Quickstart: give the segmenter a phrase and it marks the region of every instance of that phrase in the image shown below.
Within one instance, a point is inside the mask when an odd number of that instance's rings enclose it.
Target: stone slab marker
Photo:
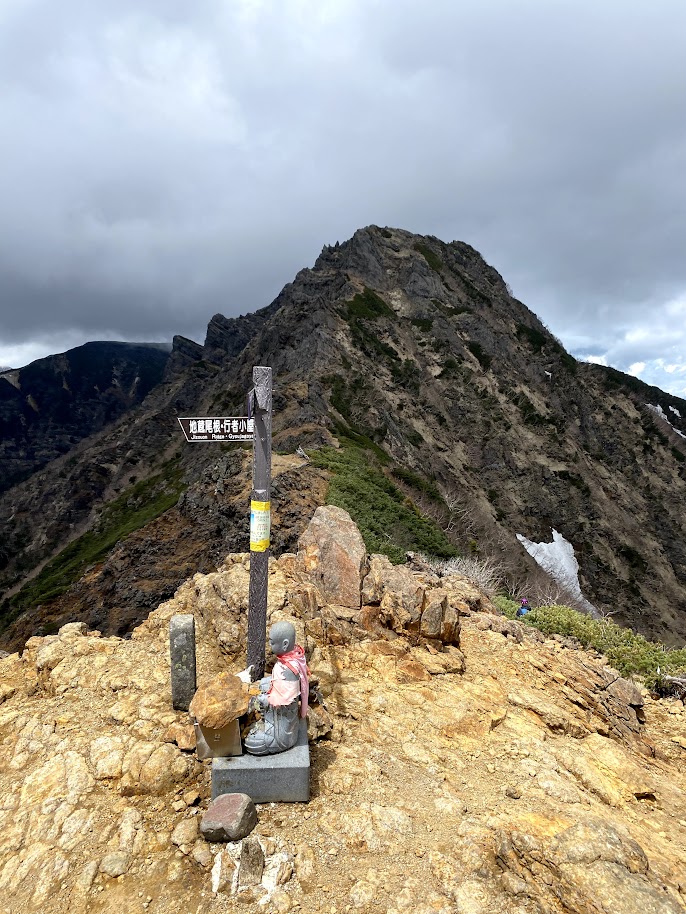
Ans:
[[[196,661],[194,616],[190,614],[177,614],[170,620],[170,647],[172,702],[174,710],[188,710],[196,690]]]

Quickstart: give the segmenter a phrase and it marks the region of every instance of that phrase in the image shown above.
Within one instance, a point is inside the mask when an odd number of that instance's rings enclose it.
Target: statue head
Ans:
[[[295,628],[291,622],[282,621],[276,623],[270,628],[269,637],[270,648],[275,655],[279,656],[290,651],[295,647],[296,641],[296,635]]]

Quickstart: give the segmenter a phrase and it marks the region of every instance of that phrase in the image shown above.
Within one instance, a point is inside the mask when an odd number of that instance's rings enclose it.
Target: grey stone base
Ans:
[[[247,795],[256,803],[279,802],[308,802],[310,797],[309,780],[310,762],[306,720],[301,719],[299,723],[298,742],[293,748],[284,752],[266,756],[252,756],[248,754],[231,758],[214,758],[212,762],[212,800],[225,793],[242,793]]]

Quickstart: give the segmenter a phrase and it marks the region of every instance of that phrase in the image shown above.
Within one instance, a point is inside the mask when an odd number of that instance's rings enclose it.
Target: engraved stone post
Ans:
[[[193,614],[177,614],[170,620],[170,649],[172,700],[173,708],[177,710],[188,710],[196,689],[196,663],[195,640],[195,627]]]
[[[253,666],[252,681],[258,680],[264,675],[265,663],[266,620],[270,534],[271,439],[272,435],[272,372],[270,367],[253,366],[254,399],[253,488],[251,501],[250,548],[251,558],[250,567],[247,666]]]

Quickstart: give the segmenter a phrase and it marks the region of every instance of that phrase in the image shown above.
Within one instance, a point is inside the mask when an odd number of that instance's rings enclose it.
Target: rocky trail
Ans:
[[[66,626],[57,635],[31,638],[23,653],[0,659],[0,910],[1,914],[108,912],[207,914],[250,910],[270,912],[412,912],[416,914],[636,914],[670,914],[686,910],[686,712],[677,699],[657,700],[607,667],[603,658],[505,619],[464,577],[440,577],[419,563],[393,567],[382,556],[367,557],[356,529],[340,509],[319,508],[295,553],[270,563],[269,618],[293,620],[326,702],[310,714],[312,793],[310,804],[261,804],[257,828],[242,844],[207,844],[197,830],[210,795],[209,763],[197,761],[188,714],[171,708],[168,632],[172,615],[192,612],[197,624],[199,682],[224,669],[241,670],[244,657],[249,555],[229,555],[215,573],[193,576],[129,638],[103,637],[77,622]],[[333,594],[344,594],[349,605],[334,603]]]

